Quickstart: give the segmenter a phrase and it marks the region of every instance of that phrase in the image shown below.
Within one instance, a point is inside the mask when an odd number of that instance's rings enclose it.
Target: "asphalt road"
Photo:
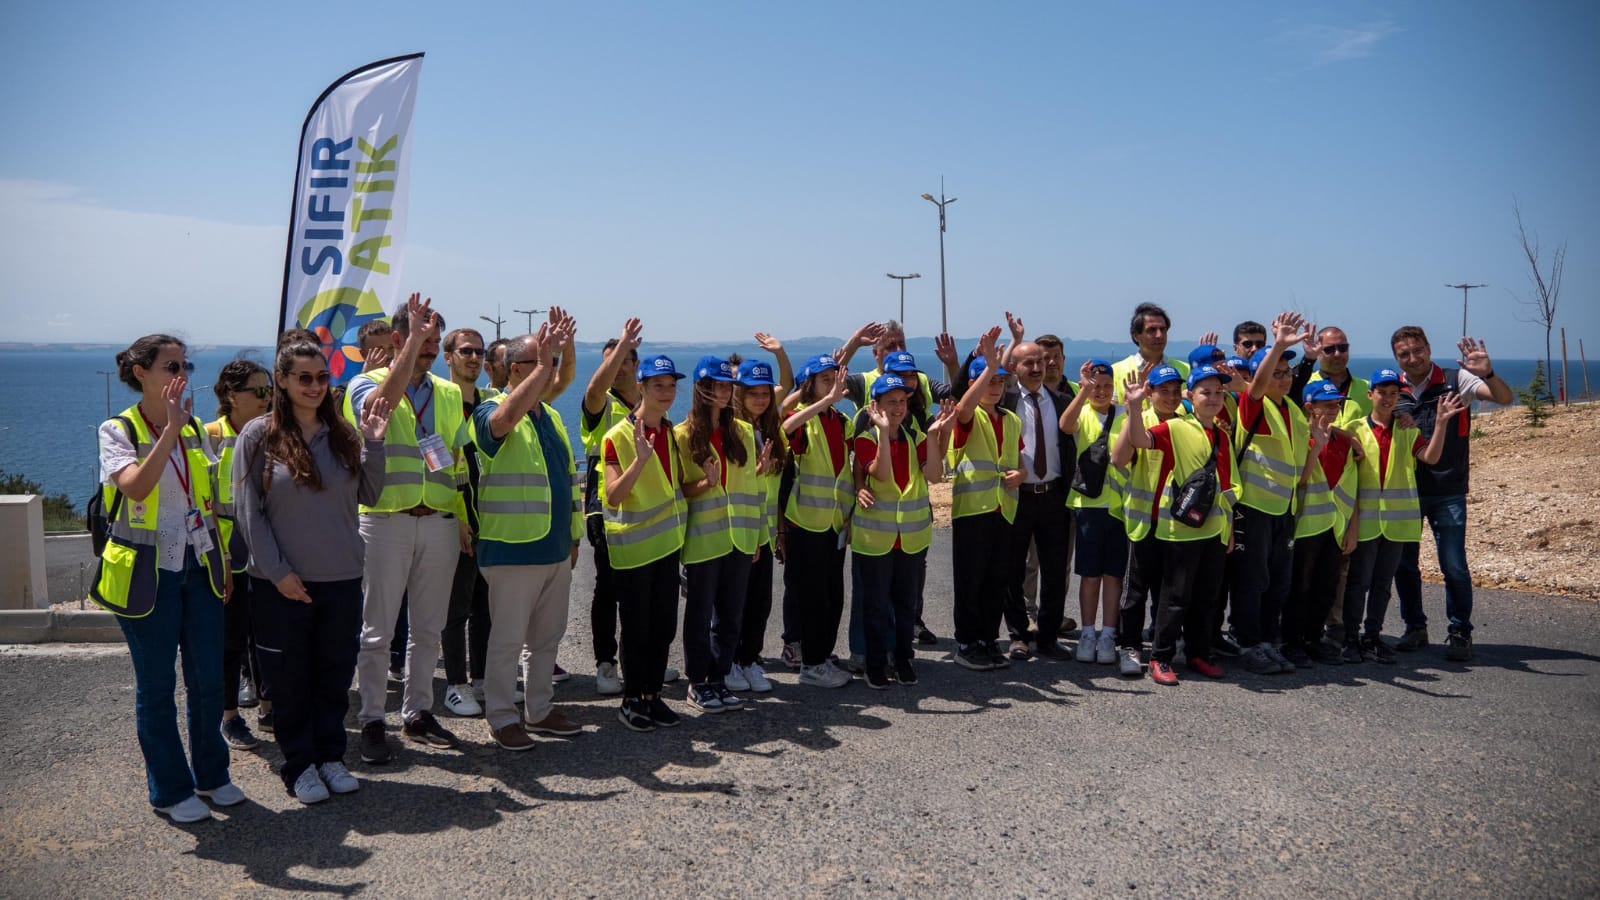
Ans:
[[[404,747],[390,766],[368,767],[349,754],[362,791],[307,808],[287,796],[272,771],[276,749],[234,754],[233,777],[252,799],[209,822],[178,827],[150,811],[135,737],[131,664],[121,647],[0,647],[0,895],[232,896],[279,892],[412,896],[957,895],[1596,897],[1600,886],[1600,604],[1493,591],[1478,592],[1478,657],[1469,666],[1446,663],[1438,646],[1389,666],[1365,665],[1165,687],[1117,678],[1110,667],[1037,661],[995,673],[968,673],[949,662],[950,641],[919,655],[920,686],[873,693],[858,682],[837,692],[802,687],[780,669],[777,690],[746,712],[688,719],[680,729],[641,735],[624,730],[592,688],[585,558],[561,662],[577,674],[556,697],[589,731],[518,755],[492,748],[482,721],[445,720],[470,742],[463,752]],[[949,635],[949,532],[940,532],[928,572],[929,622]],[[1442,591],[1429,585],[1428,610],[1442,621]],[[767,650],[779,650],[775,613]]]

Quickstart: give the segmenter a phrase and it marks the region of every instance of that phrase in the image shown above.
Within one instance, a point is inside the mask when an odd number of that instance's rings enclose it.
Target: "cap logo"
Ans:
[[[835,365],[835,360],[829,355],[823,355],[819,357],[818,362],[822,365]]]
[[[654,367],[657,369],[665,369],[670,368],[671,364],[666,358],[657,358],[654,362]]]

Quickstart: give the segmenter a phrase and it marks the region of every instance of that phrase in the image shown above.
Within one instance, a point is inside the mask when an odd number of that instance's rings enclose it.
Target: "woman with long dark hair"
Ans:
[[[261,664],[274,693],[276,736],[286,760],[280,773],[289,792],[308,805],[360,787],[342,762],[347,743],[344,724],[361,631],[364,548],[358,528],[357,503],[374,503],[382,490],[386,457],[383,442],[391,410],[381,398],[370,402],[359,433],[342,418],[333,400],[327,363],[317,344],[296,341],[281,348],[276,360],[276,400],[272,414],[250,422],[239,436],[233,482],[246,542],[250,549],[254,629]]]
[[[728,360],[736,369],[732,406],[736,417],[753,428],[755,444],[764,449],[755,475],[762,500],[762,521],[758,536],[758,545],[747,582],[740,636],[726,683],[731,690],[763,693],[773,690],[764,670],[761,652],[772,604],[772,586],[776,554],[781,552],[777,539],[781,477],[790,456],[775,393],[779,385],[769,364],[756,360],[741,360],[736,354]],[[778,344],[779,361],[787,362]]]

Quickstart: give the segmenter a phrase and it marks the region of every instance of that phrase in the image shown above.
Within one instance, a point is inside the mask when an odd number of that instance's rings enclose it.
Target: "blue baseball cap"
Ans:
[[[708,380],[726,383],[731,383],[735,381],[735,373],[733,367],[727,360],[711,356],[705,356],[700,359],[695,368],[695,381]]]
[[[1175,367],[1169,366],[1161,366],[1154,369],[1149,376],[1147,384],[1151,387],[1156,387],[1167,383],[1183,381],[1183,377]]]
[[[670,375],[676,380],[686,378],[684,374],[678,372],[672,359],[664,355],[656,355],[640,360],[637,371],[637,381],[642,382],[652,377],[664,375]]]
[[[1303,391],[1303,402],[1307,404],[1326,401],[1343,401],[1347,398],[1334,383],[1325,380],[1309,383]]]
[[[979,356],[974,358],[969,364],[967,369],[967,373],[969,381],[973,381],[977,379],[982,372],[988,367],[984,357]],[[996,377],[1003,378],[1011,374],[1002,367],[996,370]]]
[[[1200,365],[1192,369],[1187,381],[1187,385],[1191,390],[1195,388],[1199,382],[1211,378],[1217,378],[1221,384],[1227,384],[1232,378],[1209,365]]]
[[[871,395],[874,400],[878,399],[890,391],[899,390],[909,393],[911,389],[904,379],[893,373],[886,373],[875,380],[872,386]]]
[[[1271,348],[1263,347],[1255,352],[1250,358],[1248,364],[1249,373],[1253,376],[1265,360]],[[1289,362],[1295,359],[1297,355],[1296,351],[1290,350],[1285,350],[1282,355],[1282,362]]]
[[[1387,368],[1381,368],[1374,372],[1370,380],[1370,387],[1373,388],[1388,384],[1403,385],[1404,382],[1399,372],[1393,369]]]
[[[1222,361],[1226,360],[1226,354],[1215,345],[1207,344],[1199,346],[1188,355],[1187,361],[1191,367],[1209,365],[1217,361]]]
[[[808,377],[827,370],[836,370],[841,368],[831,354],[820,354],[807,360],[804,367]]]
[[[1111,363],[1102,359],[1096,358],[1088,361],[1088,364],[1092,372],[1099,374],[1110,375],[1114,375],[1114,368]]]
[[[777,383],[773,377],[773,370],[770,364],[756,360],[745,360],[739,367],[736,380],[741,386],[748,387],[767,386],[776,387]]]
[[[886,355],[883,364],[883,372],[888,373],[920,373],[913,355],[905,351],[897,351]]]
[[[1226,365],[1237,371],[1246,371],[1249,367],[1248,361],[1241,357],[1237,356],[1231,356],[1226,361]]]

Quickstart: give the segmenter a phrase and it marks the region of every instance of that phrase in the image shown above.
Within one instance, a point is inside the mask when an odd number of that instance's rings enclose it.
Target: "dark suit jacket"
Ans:
[[[1059,419],[1055,425],[1058,431],[1059,467],[1065,485],[1069,485],[1076,470],[1078,456],[1074,435],[1059,431]],[[1017,412],[1021,403],[1025,402],[1023,392],[1014,384],[1007,389],[998,405],[1013,412]],[[1047,395],[1055,406],[1055,413],[1058,418],[1073,398],[1069,395],[1059,392],[1047,386],[1041,386],[1042,392]],[[1023,438],[1025,443],[1031,436],[1024,433]]]

